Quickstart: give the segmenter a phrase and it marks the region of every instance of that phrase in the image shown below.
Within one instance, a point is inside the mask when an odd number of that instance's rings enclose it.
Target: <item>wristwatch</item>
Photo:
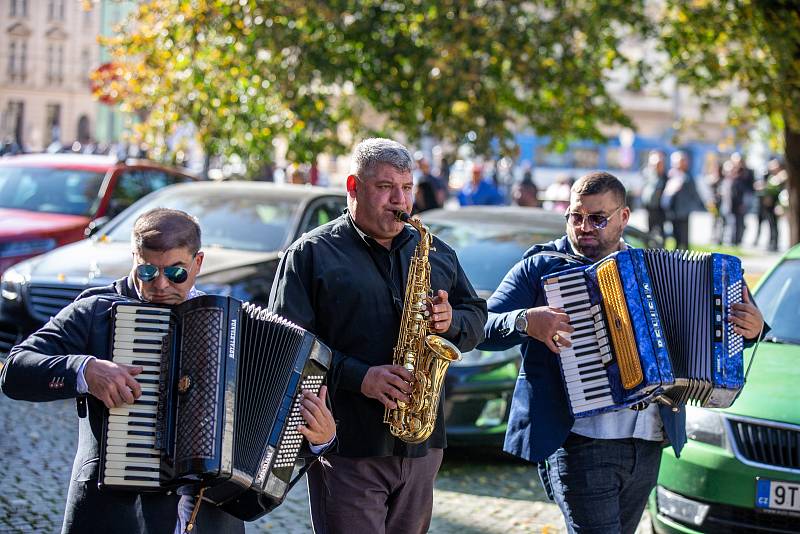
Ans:
[[[522,334],[527,335],[527,328],[528,324],[526,314],[527,310],[523,308],[519,313],[515,319],[514,324],[515,330]]]

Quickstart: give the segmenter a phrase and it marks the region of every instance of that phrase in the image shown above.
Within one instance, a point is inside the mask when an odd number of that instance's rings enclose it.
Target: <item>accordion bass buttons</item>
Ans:
[[[178,384],[178,391],[180,394],[184,394],[188,392],[192,385],[192,381],[190,375],[184,375],[179,378]]]

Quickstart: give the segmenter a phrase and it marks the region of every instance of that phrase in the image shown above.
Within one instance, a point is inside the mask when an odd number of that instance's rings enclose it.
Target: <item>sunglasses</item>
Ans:
[[[179,284],[184,283],[188,278],[190,271],[183,267],[177,266],[171,266],[163,268],[163,275],[171,282]],[[151,264],[140,264],[135,268],[136,276],[143,282],[150,282],[156,279],[161,271],[159,268]]]
[[[565,215],[566,219],[571,226],[579,227],[583,225],[584,219],[588,220],[589,224],[596,229],[604,229],[607,225],[610,219],[625,206],[620,206],[610,214],[608,216],[601,214],[584,214],[577,212],[567,212]]]

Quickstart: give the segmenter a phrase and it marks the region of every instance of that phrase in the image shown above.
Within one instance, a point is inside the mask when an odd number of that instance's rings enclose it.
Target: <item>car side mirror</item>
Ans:
[[[88,238],[98,233],[98,231],[111,219],[104,215],[103,217],[99,217],[91,221],[87,227],[84,232],[84,237]]]

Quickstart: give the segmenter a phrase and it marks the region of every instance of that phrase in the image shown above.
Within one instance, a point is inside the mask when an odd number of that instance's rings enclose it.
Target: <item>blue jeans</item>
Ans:
[[[562,510],[569,533],[633,534],[640,520],[649,495],[657,480],[662,448],[659,442],[631,439],[604,440],[589,438],[570,433],[562,448],[553,453],[547,460],[547,472],[554,499]]]

